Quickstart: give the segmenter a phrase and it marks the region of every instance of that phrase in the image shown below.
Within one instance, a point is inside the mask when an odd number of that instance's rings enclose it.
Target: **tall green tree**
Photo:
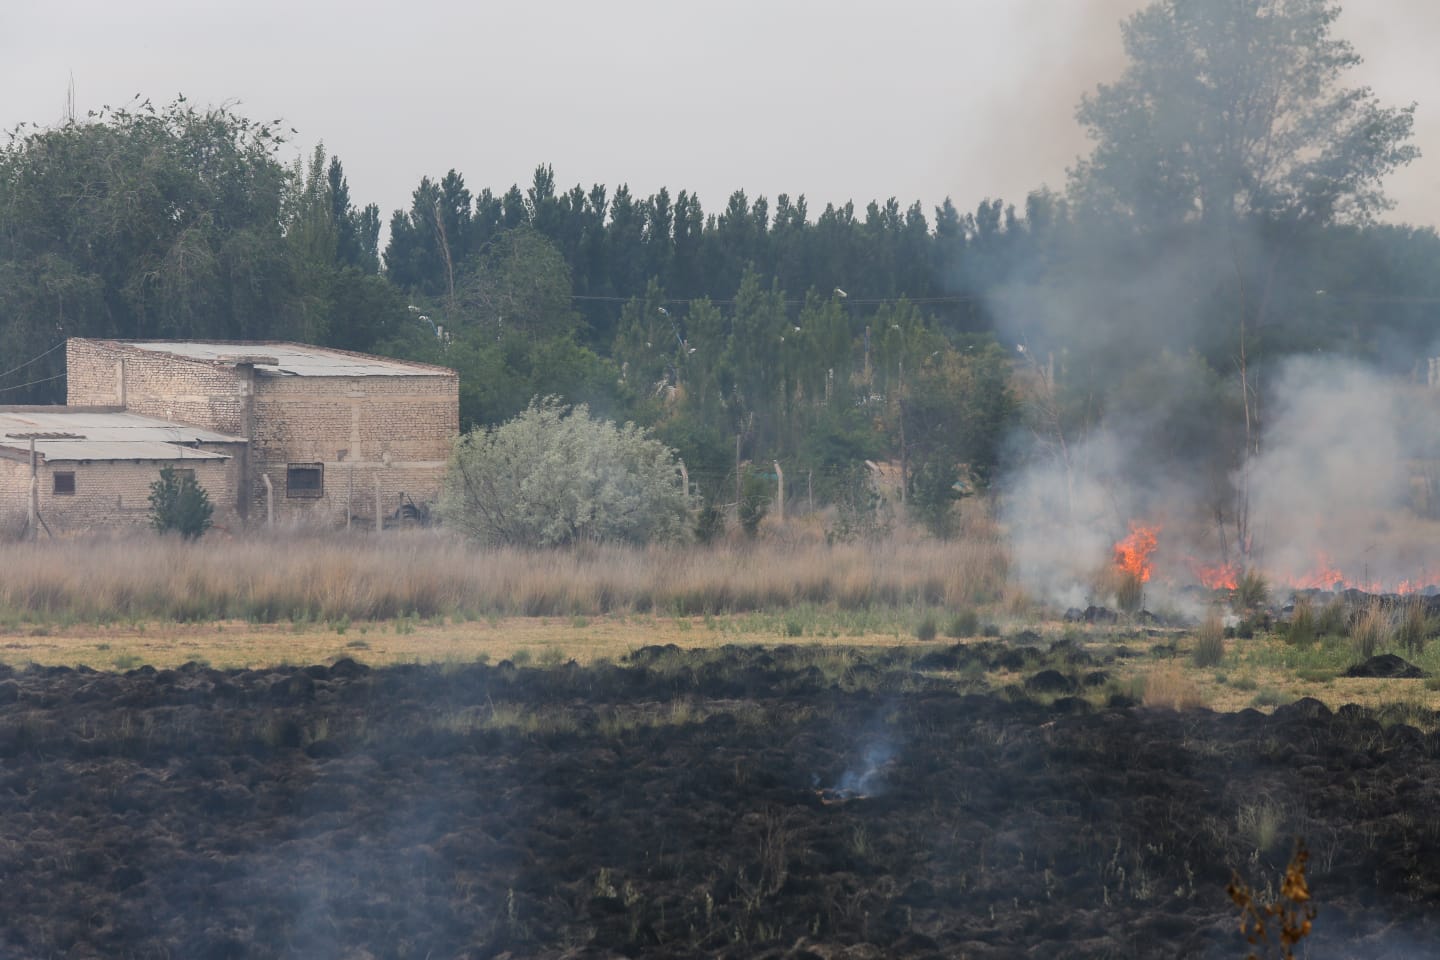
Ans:
[[[68,336],[261,338],[276,334],[293,305],[297,287],[286,250],[283,223],[290,173],[275,157],[284,139],[277,123],[254,122],[225,107],[199,109],[182,99],[158,108],[148,100],[98,112],[46,129],[18,128],[0,151],[0,357],[31,358]],[[31,389],[0,394],[6,402],[52,399],[64,393],[56,378]],[[63,353],[25,370],[26,382],[59,376]]]
[[[1165,226],[1196,219],[1218,225],[1251,215],[1297,221],[1365,220],[1388,205],[1380,186],[1385,175],[1419,155],[1410,142],[1414,107],[1383,107],[1369,89],[1343,86],[1343,78],[1360,60],[1351,45],[1330,32],[1341,8],[1329,0],[1157,0],[1125,22],[1122,35],[1129,63],[1121,79],[1084,97],[1076,115],[1096,143],[1091,157],[1074,169],[1072,184],[1085,199],[1127,210],[1148,226]]]
[[[497,333],[516,332],[535,340],[574,335],[576,318],[571,299],[571,283],[569,267],[552,242],[528,225],[500,233],[463,272],[458,286],[456,312],[450,319],[452,325],[477,326]]]
[[[378,274],[380,267],[378,244],[380,218],[378,206],[372,203],[358,210],[351,201],[349,187],[341,160],[331,156],[327,174],[332,209],[331,214],[337,230],[337,258],[342,265],[351,266],[366,274]]]

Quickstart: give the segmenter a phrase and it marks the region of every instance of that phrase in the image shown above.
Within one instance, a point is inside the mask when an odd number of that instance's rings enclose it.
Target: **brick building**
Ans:
[[[67,343],[67,406],[47,408],[9,408],[19,415],[50,418],[38,426],[0,421],[0,515],[27,511],[31,470],[28,434],[67,434],[36,440],[36,475],[45,519],[55,516],[63,529],[122,525],[146,517],[147,502],[134,491],[148,488],[163,465],[179,459],[206,460],[192,465],[216,508],[216,522],[263,523],[272,513],[275,523],[370,524],[409,505],[424,505],[438,495],[450,449],[458,432],[458,378],[450,369],[297,344],[267,342],[115,341],[74,338]],[[132,444],[171,442],[172,447],[105,447],[103,456],[62,461],[61,456],[101,453],[99,445],[122,442],[103,431],[121,429],[120,421],[76,420],[82,418],[127,417],[161,431],[142,440],[139,432],[127,434]],[[56,487],[55,473],[72,473]],[[167,429],[179,440],[158,440]],[[69,472],[60,463],[83,464]],[[88,449],[60,444],[88,442]],[[179,449],[183,457],[164,459]]]
[[[148,524],[150,488],[164,466],[191,473],[212,498],[214,523],[225,528],[237,524],[238,463],[246,442],[242,438],[129,413],[114,408],[0,407],[0,524],[9,529],[42,521],[52,534]]]

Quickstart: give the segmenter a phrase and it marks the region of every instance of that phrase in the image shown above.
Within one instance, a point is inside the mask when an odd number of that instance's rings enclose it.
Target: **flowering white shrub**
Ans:
[[[582,542],[618,542],[640,543],[681,540],[688,532],[691,503],[683,488],[675,452],[630,422],[622,426],[592,417],[586,405],[566,406],[555,397],[534,400],[525,411],[500,426],[474,431],[456,441],[439,510],[445,522],[481,542],[510,545],[557,546]]]

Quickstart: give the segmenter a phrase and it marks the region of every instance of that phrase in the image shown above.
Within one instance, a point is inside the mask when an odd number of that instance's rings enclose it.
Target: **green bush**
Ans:
[[[955,506],[964,495],[959,469],[953,462],[946,460],[932,460],[919,465],[910,478],[907,505],[908,513],[938,539],[948,539],[953,535],[956,519]]]
[[[923,642],[933,641],[936,637],[938,633],[938,625],[934,614],[927,614],[917,625],[915,629],[915,635],[917,639]]]
[[[199,539],[212,525],[213,508],[206,492],[190,471],[181,472],[168,465],[161,468],[159,479],[151,485],[149,497],[151,526],[160,533],[176,532],[186,540]]]
[[[724,511],[719,505],[712,503],[707,503],[698,512],[694,529],[695,539],[702,544],[710,544],[725,531],[725,518]]]
[[[979,631],[979,623],[978,614],[973,610],[964,610],[956,613],[950,620],[946,628],[946,636],[953,639],[959,639],[973,636]]]
[[[742,483],[741,497],[737,507],[738,519],[747,536],[752,538],[757,535],[760,523],[768,512],[770,501],[770,485],[762,478],[752,472],[746,474]]]

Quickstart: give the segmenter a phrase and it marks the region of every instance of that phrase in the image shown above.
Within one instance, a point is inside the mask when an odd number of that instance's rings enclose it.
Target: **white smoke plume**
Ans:
[[[1440,503],[1440,489],[1431,495],[1437,439],[1432,435],[1440,392],[1379,371],[1351,358],[1301,356],[1278,364],[1260,407],[1264,420],[1259,453],[1216,485],[1215,472],[1196,465],[1157,462],[1149,437],[1183,428],[1190,411],[1181,385],[1138,409],[1122,404],[1083,438],[1034,459],[1008,485],[1002,513],[1011,538],[1015,576],[1037,598],[1065,607],[1107,602],[1105,572],[1113,566],[1115,544],[1137,523],[1157,530],[1147,601],[1183,610],[1194,604],[1201,571],[1224,562],[1262,572],[1281,592],[1290,587],[1356,587],[1374,592],[1416,589],[1440,582],[1440,544],[1435,523],[1425,517]],[[1248,503],[1248,529],[1236,523],[1237,513]],[[1210,447],[1206,456],[1223,457],[1221,448]]]
[[[1327,577],[1344,576],[1344,583],[1374,590],[1391,590],[1427,577],[1432,552],[1419,512],[1427,507],[1411,478],[1424,479],[1416,464],[1426,461],[1430,441],[1424,429],[1411,429],[1411,424],[1422,424],[1437,395],[1428,390],[1345,359],[1296,357],[1283,364],[1273,391],[1274,401],[1260,454],[1251,462],[1249,476],[1256,559],[1276,582],[1325,586]]]

